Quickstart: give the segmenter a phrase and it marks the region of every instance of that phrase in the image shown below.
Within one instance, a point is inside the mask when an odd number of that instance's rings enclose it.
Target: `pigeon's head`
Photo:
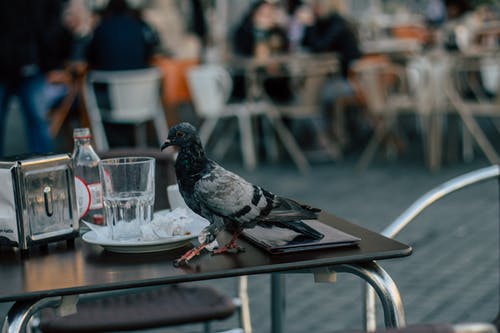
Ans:
[[[185,122],[176,125],[169,130],[168,138],[165,141],[161,146],[161,151],[170,146],[179,146],[180,148],[187,147],[193,144],[197,144],[201,145],[199,137],[197,131],[195,127],[189,123]]]

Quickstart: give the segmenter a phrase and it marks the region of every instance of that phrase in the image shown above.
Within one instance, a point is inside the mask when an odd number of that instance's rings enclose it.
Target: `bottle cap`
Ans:
[[[73,137],[76,139],[82,139],[91,138],[90,131],[90,129],[88,128],[75,128],[73,132]]]

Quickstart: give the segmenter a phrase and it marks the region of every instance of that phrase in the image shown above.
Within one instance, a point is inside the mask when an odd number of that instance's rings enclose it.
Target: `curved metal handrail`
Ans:
[[[390,238],[395,237],[398,233],[426,208],[438,200],[451,193],[467,186],[500,176],[500,165],[493,165],[488,167],[482,168],[462,175],[452,179],[444,183],[429,191],[418,199],[388,226],[380,233],[383,235]]]
[[[445,182],[424,194],[419,198],[380,233],[383,235],[390,238],[394,237],[402,230],[417,216],[425,209],[440,199],[449,194],[465,187],[471,185],[497,177],[500,177],[500,165],[493,165],[488,167],[482,168],[462,175]],[[365,289],[365,312],[364,316],[365,330],[372,331],[376,329],[375,300],[375,291],[371,288],[367,287]]]

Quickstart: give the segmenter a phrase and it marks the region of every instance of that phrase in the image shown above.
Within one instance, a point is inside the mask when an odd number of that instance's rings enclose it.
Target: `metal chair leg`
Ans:
[[[15,303],[8,312],[3,325],[2,333],[24,333],[26,329],[28,323],[31,317],[41,309],[51,307],[55,308],[60,306],[62,303],[62,297],[50,297],[31,302],[33,301],[20,301]]]

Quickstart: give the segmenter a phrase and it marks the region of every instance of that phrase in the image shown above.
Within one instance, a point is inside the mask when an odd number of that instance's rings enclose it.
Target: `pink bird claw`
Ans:
[[[220,248],[216,248],[212,253],[212,255],[219,254],[231,251],[231,250],[235,250],[236,253],[245,252],[245,249],[242,247],[233,242],[230,243]]]
[[[173,262],[174,266],[177,267],[184,265],[187,265],[191,259],[200,254],[201,252],[208,244],[203,244],[199,246],[188,251],[182,256],[178,259]]]

